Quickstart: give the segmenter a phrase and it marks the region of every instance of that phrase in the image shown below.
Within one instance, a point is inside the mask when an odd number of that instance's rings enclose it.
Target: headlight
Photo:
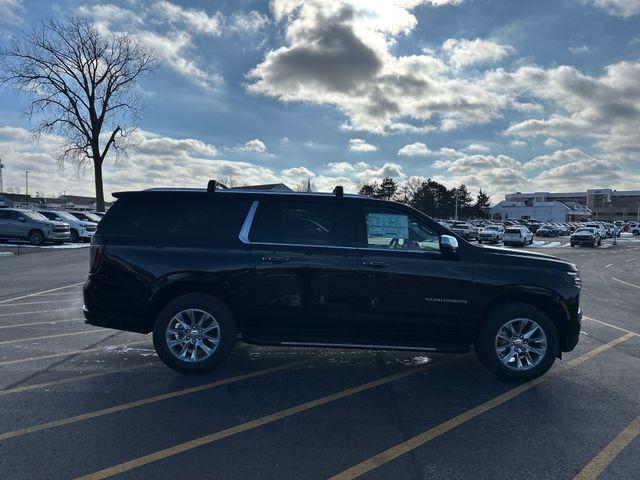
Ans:
[[[568,276],[569,281],[574,285],[580,287],[581,287],[582,284],[579,272],[576,272],[568,271],[564,273]]]

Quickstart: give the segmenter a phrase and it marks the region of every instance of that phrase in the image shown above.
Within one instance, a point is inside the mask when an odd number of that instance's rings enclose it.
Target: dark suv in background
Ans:
[[[103,218],[92,240],[90,275],[84,286],[84,318],[93,325],[152,334],[158,356],[170,367],[183,372],[206,372],[227,357],[238,337],[248,344],[467,352],[472,345],[483,364],[502,379],[528,380],[545,373],[563,352],[571,351],[578,342],[581,317],[579,306],[580,278],[576,265],[547,255],[472,245],[432,219],[406,205],[359,196],[343,195],[339,186],[333,194],[313,194],[215,190],[215,186],[206,190],[156,190],[116,193],[117,201]]]

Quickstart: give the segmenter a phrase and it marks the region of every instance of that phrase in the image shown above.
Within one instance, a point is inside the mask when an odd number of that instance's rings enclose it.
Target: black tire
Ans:
[[[600,240],[598,240],[597,246],[601,246],[602,242],[601,238]]]
[[[559,350],[559,337],[556,327],[549,317],[538,309],[528,304],[517,302],[509,302],[498,306],[491,311],[475,340],[475,351],[482,364],[490,371],[500,379],[520,382],[529,381],[542,375],[548,371],[554,363]],[[547,348],[545,353],[537,365],[526,370],[518,370],[510,368],[501,361],[496,350],[496,336],[503,325],[509,321],[518,318],[526,318],[535,321],[540,327],[546,336]]]
[[[478,244],[482,244],[482,240],[478,239]]]
[[[224,302],[214,296],[198,293],[183,295],[171,301],[161,310],[156,319],[153,331],[153,341],[156,352],[161,360],[173,370],[184,373],[205,373],[210,371],[225,360],[232,350],[238,334],[235,320],[232,311]],[[187,309],[197,309],[208,313],[214,317],[219,327],[219,343],[211,355],[205,359],[197,362],[189,362],[178,358],[171,350],[168,345],[165,333],[169,324],[175,315]]]
[[[569,245],[573,248],[576,246],[574,245],[576,244],[572,243]]]
[[[70,233],[70,242],[74,243],[78,243],[80,240],[79,234],[77,230],[73,229],[72,229]]]
[[[40,230],[31,230],[28,235],[28,239],[31,244],[35,246],[40,246],[45,244],[45,237],[42,231]]]

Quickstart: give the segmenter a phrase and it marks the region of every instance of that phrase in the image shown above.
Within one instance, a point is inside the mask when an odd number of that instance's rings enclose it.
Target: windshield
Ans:
[[[463,222],[456,222],[452,225],[455,227],[461,227],[466,228],[467,226],[467,224]]]
[[[44,221],[50,221],[45,216],[35,211],[27,210],[21,212],[28,217],[35,220]]]
[[[93,214],[89,213],[84,213],[84,214],[86,217],[86,219],[92,222],[98,223],[101,219],[97,216]]]
[[[498,227],[494,226],[488,226],[490,227],[486,227],[485,230],[489,230],[496,231],[498,230]]]
[[[55,212],[59,217],[65,220],[76,221],[79,219],[75,217],[67,212],[59,211],[61,212]]]
[[[584,232],[585,233],[593,233],[594,231],[594,229],[590,228],[578,228],[576,231],[576,233]]]

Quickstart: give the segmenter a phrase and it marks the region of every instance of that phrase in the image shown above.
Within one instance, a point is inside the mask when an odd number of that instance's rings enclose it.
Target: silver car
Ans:
[[[27,240],[33,245],[43,245],[48,241],[56,243],[61,243],[70,239],[70,229],[68,223],[50,220],[33,210],[6,208],[0,210],[0,238],[5,239],[22,239]]]

